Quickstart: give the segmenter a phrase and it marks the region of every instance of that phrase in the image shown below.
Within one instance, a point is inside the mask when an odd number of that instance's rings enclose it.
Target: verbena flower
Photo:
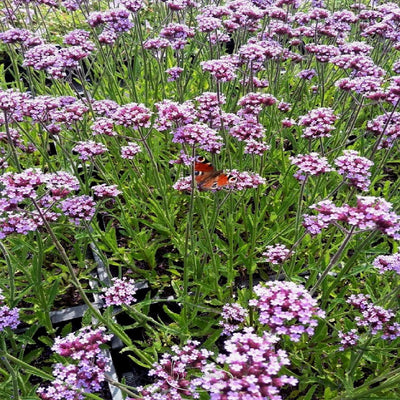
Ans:
[[[103,117],[99,117],[94,120],[92,125],[91,126],[92,133],[95,137],[95,135],[100,135],[102,134],[108,136],[116,136],[117,134],[118,133],[114,131],[114,122],[111,118]]]
[[[270,146],[262,142],[260,142],[254,139],[247,139],[246,141],[245,139],[246,146],[243,153],[247,154],[258,155],[260,156],[270,149]]]
[[[309,216],[304,216],[307,222],[305,226],[308,231],[314,235],[317,229],[316,224],[323,228],[331,224],[335,224],[339,223],[358,228],[360,230],[377,230],[397,240],[400,239],[400,217],[392,211],[392,204],[381,198],[371,196],[365,197],[361,196],[357,196],[357,204],[353,207],[347,204],[336,206],[331,200],[325,200],[309,207],[316,210],[318,215],[313,218]]]
[[[119,106],[115,101],[107,99],[102,99],[104,100],[99,100],[93,101],[91,105],[94,112],[95,112],[99,115],[103,116],[103,115],[110,118],[113,114],[119,107]]]
[[[372,120],[367,122],[367,126],[366,127],[368,131],[373,132],[376,136],[380,137],[382,134],[382,139],[378,147],[379,149],[384,148],[388,148],[392,147],[395,142],[400,136],[400,112],[394,112],[392,113],[385,113],[376,117]]]
[[[202,149],[208,152],[215,153],[219,153],[223,145],[223,141],[221,136],[213,129],[204,124],[200,123],[195,123],[193,124],[188,124],[182,127],[177,128],[173,133],[173,142],[187,144],[191,146],[198,145]]]
[[[256,399],[272,399],[279,400],[283,398],[279,395],[280,388],[286,385],[297,385],[297,379],[286,375],[280,375],[279,372],[283,366],[288,366],[290,362],[285,351],[274,349],[278,338],[265,332],[261,337],[254,333],[253,328],[247,328],[240,332],[234,333],[225,343],[225,354],[220,354],[217,358],[217,363],[211,363],[207,365],[202,376],[194,381],[195,385],[210,393],[213,400]]]
[[[95,208],[96,204],[92,198],[92,197],[85,195],[79,196],[74,196],[65,200],[61,202],[61,208],[63,212],[66,216],[70,218],[70,221],[79,226],[82,220],[87,221],[91,220],[95,212]]]
[[[270,106],[276,103],[277,99],[273,96],[269,94],[261,93],[255,93],[251,92],[239,99],[238,104],[241,108],[238,110],[237,114],[245,119],[248,115],[249,116],[254,119],[259,115],[263,108]]]
[[[395,315],[393,311],[374,304],[370,300],[370,295],[357,294],[359,295],[350,295],[346,303],[348,303],[360,311],[361,315],[356,317],[355,319],[357,326],[366,328],[370,331],[372,335],[376,335],[378,332],[382,332],[381,338],[388,340],[393,340],[400,337],[400,324],[394,321]]]
[[[344,351],[346,349],[350,347],[354,347],[358,343],[359,337],[357,329],[351,329],[350,331],[346,332],[338,331],[338,336],[340,339],[341,346],[339,348],[340,351]]]
[[[329,164],[326,157],[322,157],[317,153],[314,152],[309,154],[304,155],[300,154],[294,157],[289,157],[290,161],[292,165],[296,165],[299,169],[293,176],[300,181],[305,181],[306,177],[310,175],[317,176],[323,173],[329,172],[334,170]]]
[[[187,101],[181,104],[167,99],[164,100],[155,104],[158,111],[158,116],[155,125],[159,131],[164,131],[171,128],[175,128],[189,124],[194,122],[196,118],[196,112],[193,103],[189,101]]]
[[[238,121],[229,129],[229,134],[235,138],[240,141],[244,141],[262,139],[265,134],[265,129],[263,125],[256,120],[252,119],[248,116],[247,118],[242,118]]]
[[[137,301],[133,296],[134,296],[137,290],[134,280],[125,277],[121,279],[115,278],[112,279],[112,286],[107,288],[103,288],[102,291],[104,293],[101,297],[105,302],[106,307],[111,306],[130,305]]]
[[[217,81],[226,82],[233,80],[236,76],[236,72],[237,68],[233,61],[228,57],[224,57],[224,58],[212,60],[204,61],[200,63],[203,71],[208,72],[214,77]]]
[[[70,45],[73,46],[81,46],[83,50],[90,52],[94,50],[95,46],[94,47],[94,43],[89,40],[90,34],[89,32],[82,29],[76,29],[74,30],[69,32],[68,34],[64,35],[64,44]]]
[[[95,197],[100,199],[105,198],[112,198],[116,197],[120,194],[122,193],[117,187],[116,185],[111,185],[101,184],[92,187],[94,194]]]
[[[239,303],[233,303],[229,304],[225,304],[222,309],[221,315],[222,319],[218,324],[223,327],[222,335],[226,335],[230,336],[234,332],[240,329],[242,324],[248,316],[248,311],[242,307]]]
[[[400,253],[394,253],[396,254],[388,255],[382,255],[375,258],[373,262],[373,266],[378,269],[381,274],[382,274],[388,271],[394,271],[398,274],[400,274]]]
[[[72,148],[72,151],[78,153],[81,160],[88,160],[95,156],[100,155],[106,152],[107,150],[106,146],[104,144],[95,142],[93,141],[80,141],[77,145]]]
[[[196,388],[190,381],[189,373],[191,370],[200,371],[204,368],[207,358],[213,354],[205,349],[198,349],[200,342],[189,340],[181,349],[177,346],[171,346],[172,354],[165,353],[159,362],[154,364],[152,369],[149,371],[149,375],[154,377],[154,383],[144,388],[137,388],[141,397],[145,400],[161,399],[170,400],[182,400],[189,397],[197,399]]]
[[[329,108],[318,108],[310,111],[305,115],[299,117],[298,125],[306,127],[303,131],[302,137],[310,139],[314,139],[324,137],[331,137],[331,132],[335,129],[333,125],[338,117],[333,114],[333,110]]]
[[[141,150],[140,146],[133,142],[129,142],[127,146],[122,146],[121,149],[121,157],[125,159],[133,159],[135,155],[142,151]]]
[[[15,329],[16,329],[20,322],[19,315],[19,310],[18,308],[14,308],[10,309],[7,305],[3,305],[3,302],[5,298],[1,293],[2,293],[2,289],[0,289],[0,332],[4,331],[6,328]]]
[[[242,171],[240,172],[236,170],[227,170],[227,173],[237,180],[233,183],[228,186],[235,190],[243,190],[253,188],[257,188],[257,187],[266,183],[266,180],[258,174],[253,172]]]
[[[226,99],[225,95],[212,92],[203,92],[201,95],[196,97],[197,106],[196,115],[199,120],[200,121],[205,123],[209,126],[215,129],[221,127],[221,119],[224,120],[225,118],[225,114],[221,107],[226,103]]]
[[[297,285],[292,282],[285,282],[271,281],[262,285],[260,284],[254,287],[254,291],[258,299],[249,300],[249,305],[254,306],[259,315],[258,318],[260,323],[267,326],[273,334],[280,335],[288,335],[292,341],[298,342],[304,333],[312,336],[318,323],[317,318],[325,318],[325,312],[317,306],[317,302],[302,285]]]
[[[27,198],[33,199],[37,198],[36,188],[45,182],[45,176],[41,170],[37,169],[29,168],[20,173],[8,172],[0,176],[0,183],[4,186],[0,191],[1,196],[8,198],[9,203],[16,204]]]
[[[262,254],[265,258],[266,261],[276,265],[280,264],[288,258],[290,254],[290,250],[284,245],[282,244],[279,244],[275,245],[271,245],[266,247],[266,251]]]
[[[297,74],[297,78],[298,77],[305,80],[310,80],[315,76],[317,75],[316,71],[313,69],[306,69],[301,71]]]
[[[369,180],[371,174],[370,169],[373,164],[373,162],[368,159],[364,157],[359,156],[358,152],[354,150],[343,150],[344,155],[339,157],[333,161],[338,168],[338,173],[342,175],[345,179],[349,181],[350,185],[355,187],[360,190],[367,191],[369,187],[370,183],[370,178]]]
[[[40,387],[37,391],[40,398],[44,400],[62,399],[81,400],[84,398],[84,392],[88,393],[92,393],[101,389],[101,383],[105,381],[105,372],[109,371],[108,361],[101,352],[100,346],[111,339],[111,335],[104,335],[105,328],[100,328],[93,330],[89,327],[81,329],[76,336],[73,332],[64,338],[56,337],[52,350],[56,352],[60,356],[73,358],[74,362],[69,364],[65,364],[58,363],[53,366],[53,373],[55,379],[48,388]]]
[[[74,191],[79,190],[80,186],[79,181],[76,177],[64,171],[56,171],[58,172],[45,174],[44,179],[47,188],[50,192],[53,199],[57,200],[61,199],[65,197],[70,193]]]
[[[25,212],[20,212],[8,211],[5,216],[0,216],[0,239],[4,239],[5,237],[14,233],[26,235],[30,232],[36,231],[39,225],[37,221],[30,215]]]
[[[180,76],[183,71],[183,68],[177,67],[174,67],[170,68],[165,71],[169,76],[167,80],[167,81],[172,82],[177,80]]]
[[[150,125],[152,113],[147,107],[142,104],[130,103],[123,106],[121,106],[113,113],[111,117],[117,125],[121,125],[135,129],[138,129],[142,127],[148,128]]]
[[[306,46],[305,44],[305,49],[310,53],[315,55],[316,60],[320,62],[325,63],[329,62],[331,59],[340,54],[340,51],[338,47],[331,45],[319,44],[307,44]]]
[[[172,48],[176,50],[181,49],[187,44],[189,38],[194,37],[195,33],[193,29],[184,24],[170,23],[165,27],[161,29],[160,33],[160,37],[166,39],[170,42]]]
[[[128,10],[132,12],[137,13],[137,12],[145,7],[145,2],[142,0],[120,0],[120,3]]]
[[[184,192],[187,192],[191,190],[192,184],[192,178],[191,176],[187,176],[179,179],[178,180],[175,184],[172,185],[173,189]]]

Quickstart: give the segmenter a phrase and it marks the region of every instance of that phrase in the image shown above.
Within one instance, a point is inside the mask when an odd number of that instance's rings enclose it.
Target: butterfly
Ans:
[[[212,164],[203,157],[199,156],[195,160],[195,178],[199,191],[215,190],[227,186],[236,182],[237,178],[233,175],[224,173],[222,170],[216,171]]]

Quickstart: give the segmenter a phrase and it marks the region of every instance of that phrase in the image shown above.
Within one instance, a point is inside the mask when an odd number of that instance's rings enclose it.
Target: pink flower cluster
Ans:
[[[93,330],[89,327],[81,329],[76,336],[73,332],[64,338],[57,337],[52,348],[57,354],[63,357],[69,357],[77,362],[65,365],[60,363],[55,364],[53,371],[55,378],[51,385],[45,388],[41,387],[37,390],[39,397],[44,400],[65,399],[81,400],[85,398],[84,393],[92,393],[101,389],[101,383],[105,381],[105,372],[109,371],[108,361],[101,352],[100,346],[111,339],[111,335],[104,335],[105,328],[100,328]]]
[[[248,311],[242,307],[239,303],[232,303],[230,304],[226,304],[223,306],[221,315],[222,319],[219,323],[223,328],[222,335],[226,335],[230,336],[234,332],[240,329],[241,324],[244,322],[248,315]]]
[[[186,144],[192,146],[198,145],[201,149],[213,153],[219,153],[223,145],[223,140],[221,136],[213,129],[204,124],[200,123],[195,123],[191,124],[188,124],[182,127],[177,128],[174,133],[173,142]]]
[[[336,206],[331,200],[325,200],[309,207],[318,211],[318,216],[305,216],[303,225],[310,234],[320,233],[321,229],[325,228],[331,224],[344,223],[362,230],[377,230],[397,240],[400,240],[400,217],[392,211],[392,204],[381,198],[369,196],[365,197],[361,196],[357,196],[357,203],[355,207],[345,204],[341,206]]]
[[[334,170],[329,164],[326,157],[320,156],[317,152],[313,152],[305,155],[300,154],[294,157],[289,157],[292,165],[296,165],[299,169],[294,175],[295,178],[300,181],[304,181],[309,175],[317,176],[323,173],[329,172]]]
[[[15,329],[16,329],[20,322],[19,317],[19,310],[18,308],[14,308],[10,309],[7,305],[2,305],[3,301],[5,298],[1,293],[2,293],[2,289],[0,289],[0,328],[0,332],[4,331],[6,328]]]
[[[203,375],[194,381],[195,385],[210,393],[213,400],[261,399],[268,399],[281,400],[280,388],[287,384],[293,386],[297,384],[297,379],[286,375],[278,375],[281,368],[290,364],[287,353],[283,350],[275,350],[275,344],[279,339],[275,336],[265,333],[261,336],[257,335],[252,328],[246,328],[241,332],[236,332],[224,344],[226,354],[221,354],[217,357],[216,364],[210,363],[203,370]]]
[[[370,177],[371,173],[369,169],[370,169],[373,164],[373,162],[368,159],[364,157],[359,156],[358,152],[354,150],[344,150],[344,155],[337,158],[334,162],[338,169],[339,174],[343,175],[343,177],[349,181],[351,186],[353,186],[363,191],[367,191],[369,187],[370,183]]]
[[[339,348],[340,351],[344,351],[346,348],[353,347],[358,343],[359,337],[357,329],[351,329],[350,331],[346,332],[338,331],[338,336],[340,339],[341,346]]]
[[[318,108],[308,112],[306,115],[299,117],[298,125],[306,127],[305,128],[302,135],[303,138],[312,139],[327,137],[331,137],[331,132],[335,129],[333,125],[338,117],[333,114],[333,110],[329,108]]]
[[[254,291],[258,299],[249,300],[249,305],[254,306],[259,315],[258,318],[260,323],[267,326],[273,334],[280,335],[288,335],[292,341],[298,342],[303,334],[313,335],[318,322],[316,318],[325,318],[325,312],[318,308],[317,303],[302,285],[297,285],[292,282],[285,282],[271,281],[264,284],[260,284],[254,287]]]
[[[72,149],[72,151],[79,154],[80,159],[85,161],[90,159],[94,157],[95,156],[100,155],[106,152],[107,150],[106,146],[104,144],[95,142],[93,141],[79,141]]]
[[[79,196],[74,196],[67,199],[61,202],[61,208],[64,214],[69,217],[71,222],[72,222],[77,226],[81,224],[82,220],[89,221],[93,218],[96,208],[95,209],[96,204],[90,196],[84,195]]]
[[[372,303],[369,295],[358,294],[349,296],[347,302],[355,308],[360,311],[362,315],[355,318],[358,327],[365,327],[370,331],[372,335],[376,335],[378,332],[382,332],[381,337],[386,340],[393,340],[400,337],[400,324],[394,321],[395,317],[395,313],[389,309],[387,310],[380,306],[378,306]]]
[[[290,254],[290,250],[284,245],[282,244],[278,244],[276,245],[271,245],[266,247],[266,251],[262,254],[266,259],[266,261],[276,265],[281,264],[288,258],[291,253]]]
[[[139,387],[137,389],[141,397],[145,400],[163,399],[168,400],[183,400],[189,397],[197,398],[196,389],[188,378],[188,372],[192,369],[201,371],[204,367],[208,358],[212,353],[204,349],[198,349],[200,343],[196,341],[189,341],[181,349],[177,346],[171,346],[172,354],[165,353],[162,357],[159,363],[153,364],[153,369],[149,371],[149,376],[153,376],[155,380],[154,383],[145,388]]]
[[[111,306],[130,305],[137,300],[133,297],[137,290],[134,280],[125,277],[121,279],[117,278],[112,278],[112,286],[102,290],[104,294],[102,296],[103,301],[104,299],[106,307]]]
[[[378,269],[381,274],[382,274],[388,271],[394,271],[398,274],[400,275],[400,253],[394,253],[396,254],[388,255],[383,255],[376,257],[374,261],[373,262],[373,266]]]

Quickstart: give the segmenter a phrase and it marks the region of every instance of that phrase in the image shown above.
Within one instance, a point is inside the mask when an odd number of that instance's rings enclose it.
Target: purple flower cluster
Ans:
[[[369,295],[357,294],[359,295],[352,295],[348,298],[347,302],[355,308],[360,311],[362,315],[355,318],[358,327],[366,327],[370,331],[372,335],[376,335],[378,332],[382,332],[381,337],[386,340],[393,340],[400,337],[400,324],[394,321],[395,317],[395,313],[389,309],[387,310],[380,306],[378,306],[372,303]]]
[[[192,146],[198,145],[203,150],[213,153],[219,153],[223,145],[223,140],[221,136],[213,129],[202,123],[195,123],[191,124],[188,124],[182,127],[177,128],[173,133],[173,142],[178,143],[186,144]]]
[[[265,333],[261,336],[254,333],[253,328],[247,328],[240,332],[234,333],[224,344],[226,354],[220,354],[217,358],[217,364],[211,363],[204,368],[204,374],[193,383],[211,394],[213,400],[262,399],[268,399],[281,400],[282,398],[279,394],[280,388],[286,385],[297,385],[297,379],[286,375],[279,375],[280,369],[290,363],[287,353],[283,350],[276,350],[275,345],[278,340],[276,336]]]
[[[149,371],[149,376],[155,376],[155,382],[146,388],[139,387],[137,389],[140,395],[143,400],[152,400],[156,399],[173,400],[183,400],[189,397],[197,398],[196,389],[188,379],[188,373],[191,369],[201,371],[204,367],[208,358],[212,353],[204,349],[198,349],[200,343],[196,341],[189,341],[181,349],[177,346],[171,346],[172,354],[165,353],[159,362],[153,365],[153,369]]]
[[[121,149],[121,158],[128,159],[130,160],[134,158],[134,156],[140,152],[141,152],[141,150],[140,146],[133,142],[129,142],[127,146],[122,146]]]
[[[195,33],[193,29],[184,24],[170,23],[165,27],[161,29],[160,34],[160,38],[167,39],[170,43],[172,48],[176,50],[185,48],[183,47],[188,43],[188,39],[194,37]]]
[[[26,234],[31,231],[35,231],[39,226],[43,225],[43,217],[49,221],[56,221],[59,215],[51,210],[52,206],[72,192],[79,189],[79,182],[75,177],[63,171],[59,171],[55,173],[44,173],[37,169],[27,169],[20,173],[7,172],[0,177],[0,184],[2,187],[0,190],[0,238],[13,233]],[[31,200],[37,200],[37,205],[41,210],[41,215],[35,210],[31,211]]]
[[[394,271],[398,274],[400,274],[400,253],[394,253],[396,254],[388,255],[383,255],[376,257],[374,261],[373,262],[373,266],[378,269],[381,274],[383,274],[388,271]]]
[[[265,178],[261,177],[258,173],[243,171],[240,172],[236,170],[228,170],[226,173],[232,177],[235,182],[228,186],[234,190],[243,190],[247,189],[256,188],[261,185],[264,185],[266,182]]]
[[[237,114],[243,118],[247,118],[256,119],[259,114],[265,106],[270,106],[276,103],[277,99],[273,96],[269,94],[261,93],[254,93],[252,92],[247,94],[240,99],[239,98],[238,104],[241,108],[238,110]]]
[[[370,181],[370,177],[371,173],[369,169],[374,163],[368,159],[364,157],[359,156],[358,152],[354,150],[344,150],[344,155],[337,158],[334,162],[338,169],[338,173],[342,175],[346,179],[349,181],[350,185],[355,187],[363,191],[367,191],[369,189]]]
[[[306,127],[303,132],[302,137],[309,139],[314,139],[324,137],[331,137],[331,132],[335,129],[333,125],[338,117],[333,114],[333,110],[329,108],[318,108],[310,111],[305,115],[299,117],[298,125]]]
[[[99,117],[94,120],[94,121],[91,127],[91,128],[93,135],[100,135],[102,134],[108,136],[116,136],[117,132],[114,131],[114,123],[112,119],[111,118],[103,117]]]
[[[396,140],[400,137],[400,112],[395,112],[393,113],[386,113],[378,116],[372,120],[367,122],[367,130],[373,133],[379,137],[382,135],[382,139],[380,143],[378,148],[391,148],[394,144]]]
[[[137,290],[134,280],[125,277],[121,279],[115,278],[111,279],[113,283],[111,287],[102,289],[104,294],[101,296],[104,301],[106,306],[111,306],[130,305],[137,301],[133,296],[134,296]]]
[[[90,45],[88,42],[85,48],[79,45],[67,48],[60,48],[56,45],[52,44],[43,44],[30,48],[25,54],[24,66],[30,66],[37,70],[45,70],[52,78],[65,78],[67,69],[76,68],[80,65],[78,61],[86,57],[90,54]]]
[[[359,337],[357,329],[351,329],[350,331],[346,332],[338,331],[338,336],[341,340],[340,341],[341,345],[339,348],[340,351],[344,351],[346,348],[353,347],[358,343]]]
[[[246,145],[244,151],[245,154],[259,155],[260,156],[270,149],[270,146],[265,144],[265,143],[258,141],[254,139],[248,139],[246,140],[245,141]]]
[[[236,76],[236,72],[237,68],[235,64],[231,58],[226,56],[220,59],[209,60],[207,61],[203,61],[200,63],[203,71],[208,72],[212,75],[214,79],[221,82],[225,82],[232,81]]]
[[[329,164],[326,157],[322,157],[317,153],[314,152],[309,154],[304,155],[300,154],[295,157],[289,157],[292,165],[296,165],[299,169],[293,176],[300,181],[304,181],[309,175],[317,176],[323,173],[329,172],[334,170]]]
[[[84,392],[88,393],[92,393],[101,389],[101,383],[105,381],[105,372],[109,371],[108,361],[101,352],[100,346],[111,339],[111,335],[104,335],[105,328],[99,328],[95,330],[87,327],[80,330],[77,336],[72,333],[63,338],[57,337],[52,348],[58,355],[72,358],[74,362],[66,365],[59,363],[55,364],[53,371],[55,378],[51,385],[45,388],[41,387],[37,390],[39,397],[44,400],[64,399],[79,400],[85,399]]]
[[[79,154],[80,159],[85,161],[90,159],[94,157],[95,156],[100,155],[106,152],[107,150],[106,146],[104,144],[95,142],[93,141],[80,141],[77,145],[72,148],[72,151]]]
[[[377,230],[397,240],[400,240],[400,217],[392,211],[392,204],[381,198],[370,196],[357,196],[357,204],[354,208],[346,203],[341,206],[336,206],[331,200],[325,200],[309,207],[318,211],[318,216],[306,216],[303,225],[310,234],[320,233],[321,229],[325,228],[331,224],[344,223],[363,231],[366,230]],[[346,228],[340,227],[344,230]]]
[[[257,299],[251,300],[248,304],[255,307],[259,315],[258,319],[261,324],[268,326],[272,333],[278,335],[288,335],[292,341],[298,342],[303,334],[313,335],[318,322],[316,318],[324,318],[326,313],[317,307],[317,303],[302,285],[297,285],[292,282],[286,282],[270,281],[263,285],[259,284],[254,289]]]
[[[172,82],[177,80],[180,76],[183,71],[183,68],[179,67],[174,67],[167,69],[166,72],[169,76],[167,80],[167,81]]]
[[[2,305],[3,301],[5,298],[2,294],[1,295],[2,291],[0,288],[0,332],[4,331],[6,328],[15,329],[16,329],[20,322],[19,317],[19,310],[18,308],[14,308],[10,309],[7,305]]]
[[[101,184],[92,187],[94,194],[95,197],[100,199],[107,198],[112,198],[116,197],[120,194],[123,193],[119,190],[118,190],[116,185],[111,185]]]
[[[123,126],[132,128],[137,130],[142,127],[146,128],[150,127],[150,121],[152,113],[147,107],[142,104],[130,103],[123,106],[121,106],[113,113],[111,117],[117,125],[121,125]]]
[[[226,304],[223,306],[221,315],[222,319],[218,324],[223,327],[222,335],[230,336],[234,332],[240,329],[242,324],[246,319],[248,315],[248,311],[242,307],[239,303],[233,303],[229,304]]]
[[[276,244],[278,245],[271,245],[266,247],[266,251],[262,254],[266,259],[266,261],[276,265],[281,264],[288,259],[288,258],[291,253],[290,251],[285,245],[281,244]]]
[[[116,8],[118,9],[113,9],[102,12],[98,11],[90,13],[88,20],[89,25],[93,28],[104,24],[103,30],[98,36],[100,43],[109,44],[114,44],[114,43],[119,35],[132,29],[134,25],[131,21],[131,16],[128,10],[123,8]]]
[[[158,111],[158,117],[156,121],[156,126],[159,131],[164,131],[171,128],[175,128],[189,124],[193,123],[196,118],[196,112],[193,103],[189,101],[187,101],[182,104],[177,103],[167,99],[162,100],[164,101],[155,104]]]
[[[91,220],[95,212],[95,208],[96,204],[92,198],[92,197],[85,195],[79,196],[74,196],[67,199],[61,202],[61,208],[64,214],[69,217],[71,222],[79,226],[82,220],[89,221]]]

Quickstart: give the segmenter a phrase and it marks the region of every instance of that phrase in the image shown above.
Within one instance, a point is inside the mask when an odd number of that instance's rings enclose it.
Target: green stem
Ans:
[[[51,238],[53,243],[57,249],[60,255],[63,260],[69,271],[72,284],[76,287],[84,302],[88,307],[93,314],[95,318],[106,326],[118,337],[127,345],[131,346],[132,344],[130,339],[121,328],[117,327],[117,325],[108,321],[104,318],[100,312],[91,302],[80,284],[73,267],[64,248],[59,241],[55,235],[52,229],[35,200],[32,200],[32,202],[42,220],[44,226]]]
[[[348,231],[347,235],[336,253],[332,258],[330,262],[326,268],[320,276],[313,288],[310,290],[310,294],[313,295],[319,286],[324,280],[331,270],[336,264],[339,260],[347,245],[351,239],[353,235],[354,231],[356,227],[354,225],[349,232]]]

